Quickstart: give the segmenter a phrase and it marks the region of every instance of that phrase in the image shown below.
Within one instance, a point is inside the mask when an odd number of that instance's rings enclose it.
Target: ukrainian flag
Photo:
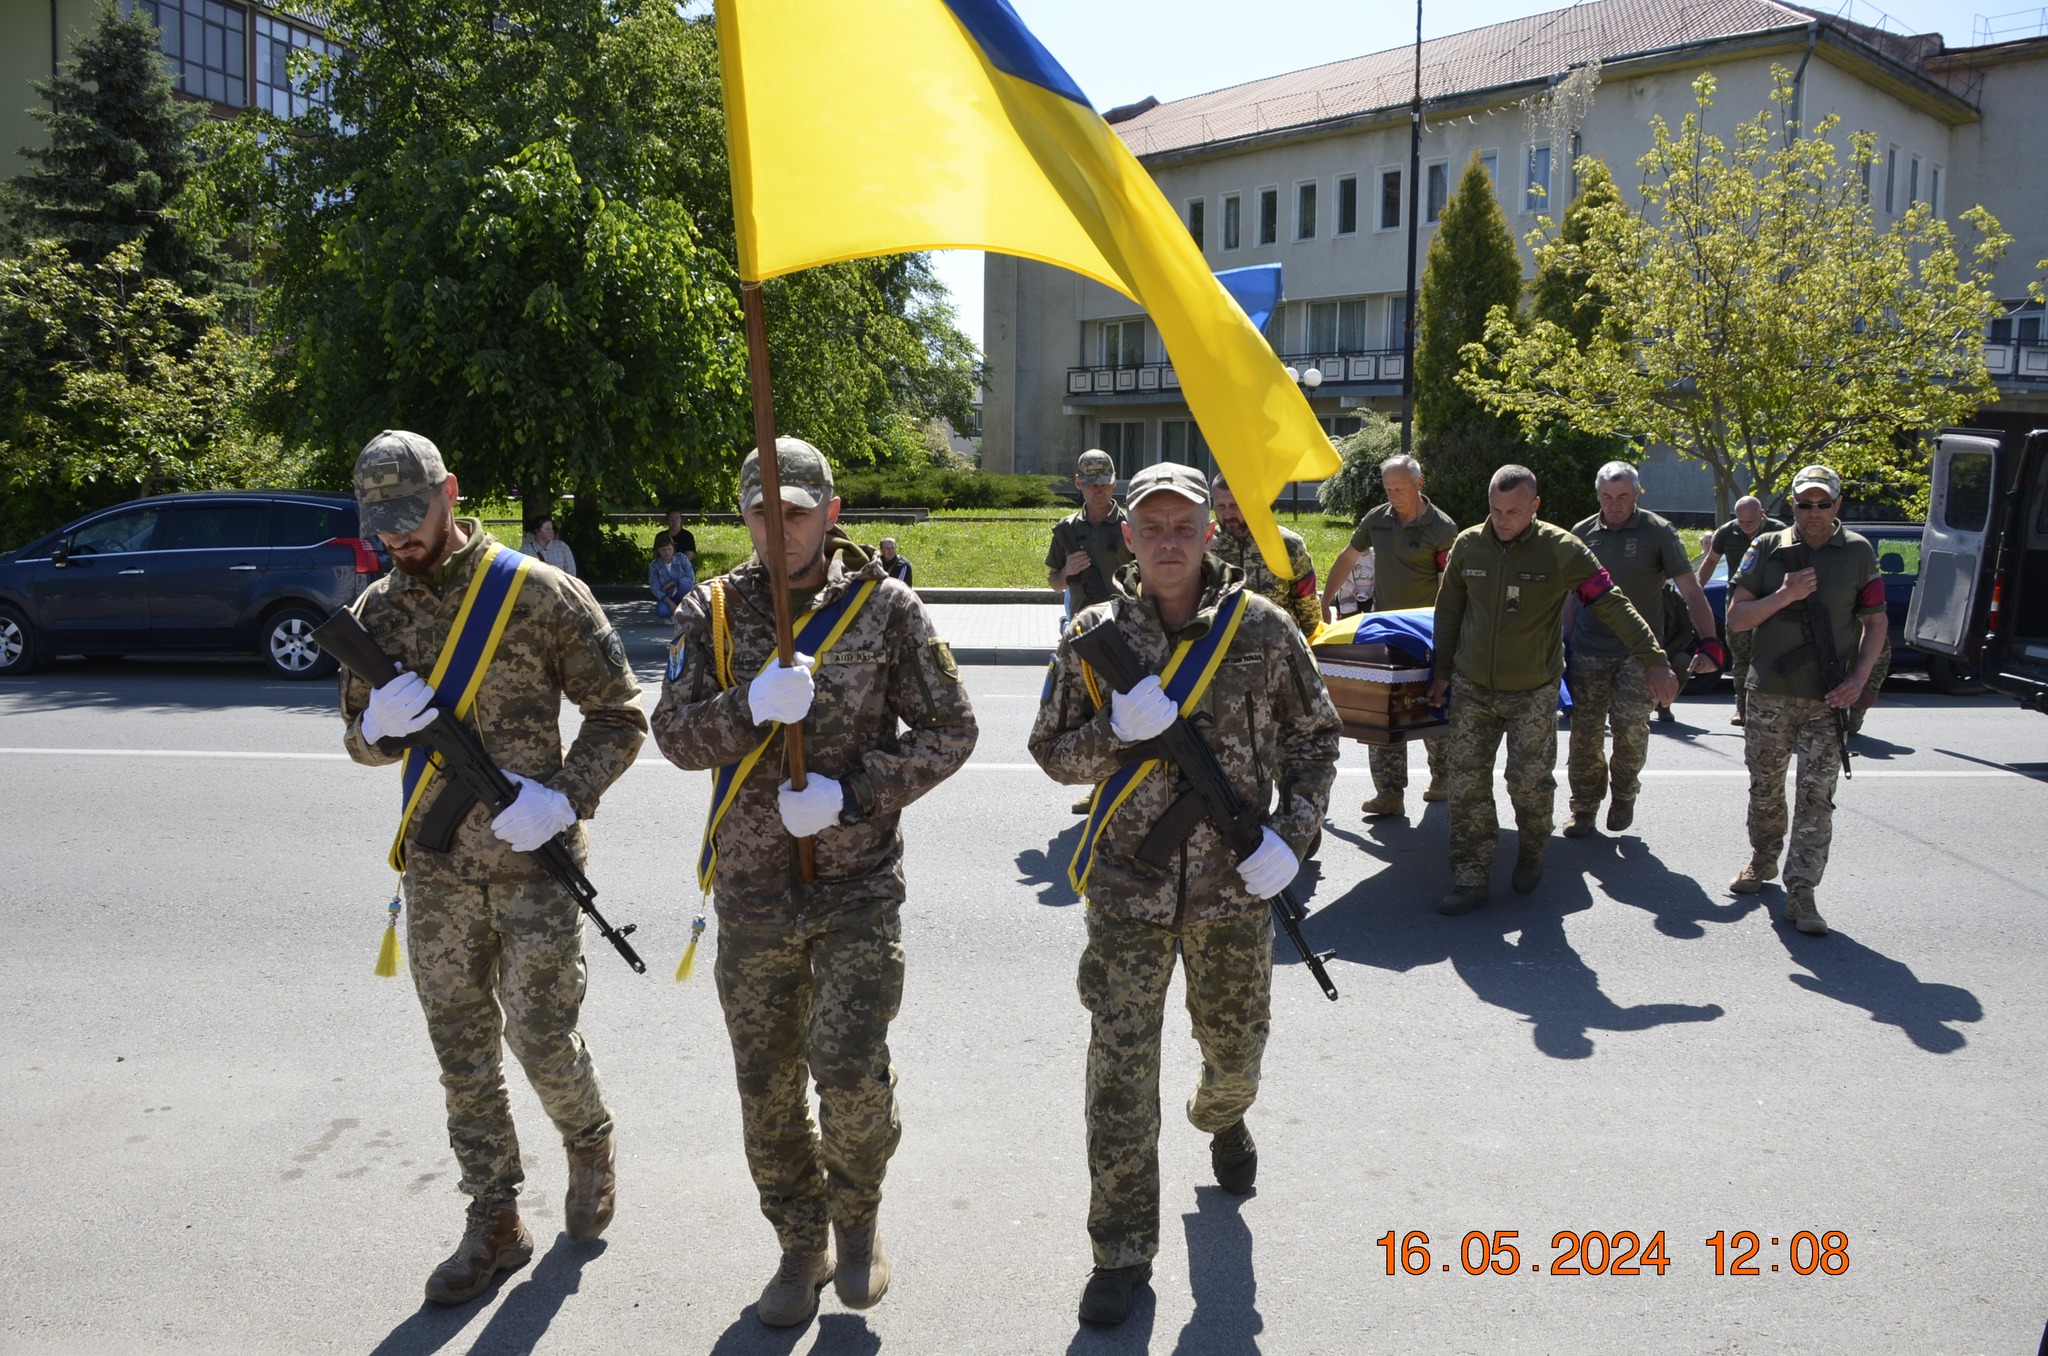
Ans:
[[[1216,278],[1157,185],[1004,0],[716,0],[741,276],[754,282],[839,260],[930,249],[983,249],[1034,259],[1086,275],[1134,299],[1157,326],[1189,404],[1267,559],[1283,575],[1291,570],[1269,507],[1289,480],[1324,478],[1340,466],[1334,448],[1268,345]]]

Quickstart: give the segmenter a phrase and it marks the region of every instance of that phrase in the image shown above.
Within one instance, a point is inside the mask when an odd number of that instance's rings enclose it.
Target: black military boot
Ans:
[[[1211,1137],[1212,1168],[1218,1185],[1231,1195],[1244,1195],[1251,1191],[1255,1183],[1257,1168],[1257,1150],[1245,1122],[1241,1119],[1233,1125]]]
[[[1095,1267],[1085,1286],[1079,1309],[1079,1319],[1092,1323],[1111,1325],[1123,1322],[1128,1315],[1133,1291],[1137,1286],[1149,1282],[1152,1272],[1151,1262],[1116,1268]]]
[[[515,1202],[493,1205],[474,1201],[469,1205],[464,1235],[453,1254],[436,1268],[425,1284],[426,1299],[441,1304],[460,1304],[478,1296],[490,1287],[498,1272],[519,1269],[532,1258],[533,1239],[521,1221]]]

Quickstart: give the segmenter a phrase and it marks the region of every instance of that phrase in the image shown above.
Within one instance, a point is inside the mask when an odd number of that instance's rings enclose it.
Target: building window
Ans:
[[[1227,251],[1239,249],[1241,242],[1241,200],[1238,194],[1228,194],[1223,199],[1223,237],[1222,248]]]
[[[1208,475],[1212,470],[1208,449],[1198,426],[1193,420],[1179,419],[1160,420],[1157,460],[1196,467]]]
[[[1407,331],[1406,294],[1392,294],[1387,298],[1386,345],[1387,350],[1404,350]]]
[[[1310,240],[1315,238],[1317,233],[1317,194],[1318,186],[1314,181],[1297,185],[1296,240]]]
[[[1379,177],[1380,197],[1377,224],[1380,230],[1398,229],[1402,224],[1402,188],[1403,172],[1399,170],[1382,170]]]
[[[1424,195],[1425,199],[1424,222],[1433,225],[1440,219],[1448,199],[1448,162],[1439,161],[1425,166]]]
[[[1366,303],[1363,299],[1309,303],[1307,310],[1307,352],[1316,355],[1359,352],[1365,349]]]
[[[1493,150],[1486,150],[1479,153],[1479,159],[1489,179],[1496,187],[1498,192],[1498,152]]]
[[[1336,181],[1337,207],[1336,235],[1354,235],[1358,228],[1358,197],[1356,176],[1343,176]]]
[[[296,50],[322,56],[338,56],[340,48],[302,27],[260,14],[256,16],[256,91],[258,104],[279,117],[295,117],[315,107],[324,107],[331,103],[331,91],[326,85],[316,85],[306,75],[294,80],[289,71],[291,54]]]
[[[217,0],[137,0],[137,5],[153,19],[160,30],[160,47],[176,89],[231,107],[245,107],[248,102],[246,74],[247,41],[246,14],[240,7]]]
[[[1551,185],[1551,147],[1546,143],[1532,146],[1528,150],[1523,212],[1527,214],[1540,212],[1545,208]]]
[[[1909,208],[1920,201],[1921,173],[1922,161],[1920,156],[1912,156],[1909,161],[1908,176],[1907,203]]]
[[[1258,244],[1264,246],[1277,243],[1278,198],[1277,188],[1268,188],[1259,191]]]
[[[1102,326],[1101,365],[1107,367],[1136,367],[1144,365],[1145,324],[1143,320],[1105,321]]]
[[[1896,212],[1896,188],[1899,148],[1894,144],[1887,150],[1884,189],[1884,209],[1888,214]]]
[[[1938,164],[1931,167],[1928,200],[1935,217],[1943,217],[1943,167]]]
[[[1098,426],[1098,447],[1115,461],[1119,478],[1127,478],[1144,465],[1144,423],[1140,421],[1101,421]]]
[[[1202,198],[1186,202],[1186,219],[1188,230],[1198,250],[1205,248],[1204,232],[1205,202]]]

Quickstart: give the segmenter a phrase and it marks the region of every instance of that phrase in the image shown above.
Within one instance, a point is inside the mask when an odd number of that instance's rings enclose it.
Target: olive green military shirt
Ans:
[[[1817,550],[1806,547],[1793,528],[1760,534],[1745,553],[1732,585],[1759,600],[1777,592],[1788,572],[1811,565],[1817,572],[1817,588],[1809,601],[1818,600],[1826,611],[1844,677],[1854,670],[1861,642],[1860,618],[1885,613],[1884,586],[1871,542],[1837,522],[1831,538]],[[1756,628],[1748,687],[1767,693],[1813,699],[1823,698],[1828,688],[1816,654],[1810,652],[1802,659],[1793,658],[1808,645],[1810,623],[1805,603],[1795,603],[1772,615]]]
[[[1421,515],[1412,523],[1402,524],[1390,503],[1377,506],[1362,516],[1349,542],[1358,552],[1374,552],[1374,611],[1391,611],[1433,606],[1449,551],[1459,534],[1455,521],[1423,497]]]
[[[1640,615],[1661,633],[1665,608],[1663,595],[1665,582],[1691,572],[1690,559],[1675,528],[1658,514],[1637,508],[1620,528],[1610,527],[1599,513],[1582,520],[1573,529]],[[1623,657],[1629,648],[1593,610],[1581,607],[1577,615],[1571,641],[1574,653],[1607,658]]]
[[[1754,536],[1743,530],[1738,520],[1732,519],[1718,527],[1711,538],[1710,549],[1725,562],[1728,575],[1733,578],[1753,541],[1766,533],[1785,529],[1789,524],[1766,515]]]
[[[1323,620],[1313,560],[1302,537],[1285,526],[1278,528],[1290,563],[1290,576],[1284,579],[1274,574],[1249,530],[1241,539],[1218,527],[1208,554],[1241,572],[1246,590],[1268,599],[1290,616],[1304,635],[1312,635]]]
[[[1058,521],[1053,528],[1046,561],[1048,571],[1063,567],[1070,555],[1078,551],[1087,551],[1100,573],[1106,590],[1120,568],[1133,561],[1134,557],[1123,536],[1123,528],[1127,518],[1123,506],[1113,504],[1108,514],[1099,522],[1089,522],[1085,508]],[[1071,612],[1077,613],[1085,606],[1108,600],[1110,592],[1094,595],[1089,592],[1087,571],[1069,581],[1067,601]]]
[[[1557,684],[1564,668],[1561,617],[1566,597],[1574,592],[1624,640],[1628,651],[1649,669],[1669,663],[1652,629],[1612,582],[1584,542],[1567,530],[1537,519],[1512,541],[1500,542],[1488,520],[1458,534],[1434,608],[1434,677],[1447,680],[1454,671],[1471,682],[1496,691],[1519,692]]]

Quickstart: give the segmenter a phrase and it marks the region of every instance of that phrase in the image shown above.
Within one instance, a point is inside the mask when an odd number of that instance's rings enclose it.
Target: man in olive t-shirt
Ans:
[[[1434,606],[1450,548],[1459,533],[1456,523],[1423,495],[1423,471],[1415,458],[1399,453],[1383,462],[1380,474],[1387,500],[1364,514],[1349,543],[1332,564],[1322,601],[1326,616],[1333,614],[1335,597],[1358,559],[1368,550],[1373,552],[1375,576],[1372,610],[1385,612]],[[1367,818],[1404,816],[1404,794],[1408,779],[1408,751],[1405,745],[1370,748],[1368,757],[1375,793],[1361,808]],[[1423,739],[1431,780],[1423,795],[1424,802],[1442,802],[1448,795],[1446,747],[1441,733]]]
[[[1794,527],[1759,536],[1745,554],[1730,588],[1728,618],[1731,631],[1755,630],[1754,663],[1749,673],[1745,749],[1749,778],[1748,823],[1753,857],[1730,884],[1734,893],[1753,894],[1778,875],[1781,848],[1786,891],[1786,920],[1803,933],[1824,935],[1827,929],[1814,900],[1831,848],[1833,797],[1841,765],[1835,712],[1848,710],[1861,698],[1885,641],[1887,623],[1883,582],[1871,542],[1838,523],[1842,487],[1836,472],[1824,466],[1808,466],[1793,477]],[[1813,637],[1824,616],[1843,675],[1832,683],[1822,668],[1822,650]],[[1784,774],[1797,754],[1796,796],[1788,825]]]
[[[1092,448],[1080,456],[1074,481],[1083,498],[1083,508],[1054,524],[1046,559],[1048,587],[1065,590],[1068,618],[1084,607],[1111,599],[1115,574],[1134,558],[1122,535],[1126,515],[1114,500],[1115,463],[1106,452]]]
[[[1642,675],[1619,636],[1596,615],[1568,597],[1564,614],[1571,645],[1570,667],[1573,710],[1568,759],[1572,818],[1563,833],[1570,838],[1593,834],[1595,816],[1612,783],[1607,829],[1615,833],[1629,828],[1649,745],[1649,723],[1653,702]],[[1708,671],[1722,662],[1714,618],[1678,534],[1667,520],[1638,506],[1642,487],[1636,467],[1626,461],[1611,461],[1595,475],[1601,510],[1573,528],[1637,611],[1659,631],[1664,615],[1664,582],[1676,583],[1700,640],[1691,671]],[[1611,768],[1604,745],[1609,725],[1614,745]]]
[[[1766,515],[1761,499],[1746,495],[1734,504],[1732,520],[1721,525],[1707,538],[1705,551],[1697,567],[1697,578],[1702,587],[1711,581],[1720,561],[1725,558],[1731,581],[1752,542],[1763,533],[1783,530],[1789,525]],[[1744,721],[1747,681],[1754,631],[1729,631],[1725,635],[1735,693],[1735,711],[1729,722],[1740,727]]]

